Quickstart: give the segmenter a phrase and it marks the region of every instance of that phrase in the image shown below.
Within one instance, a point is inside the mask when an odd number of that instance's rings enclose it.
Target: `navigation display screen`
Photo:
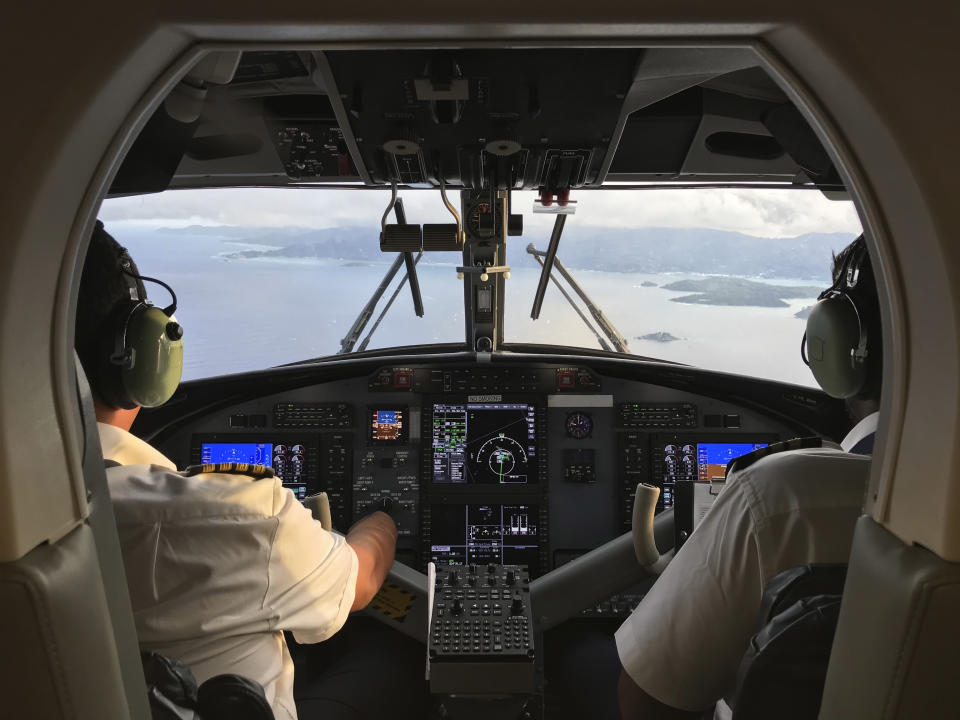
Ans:
[[[661,454],[662,482],[661,486],[663,507],[672,507],[674,498],[674,486],[677,481],[724,482],[726,469],[730,461],[740,456],[769,445],[764,442],[749,443],[743,442],[669,442],[662,446]]]
[[[462,404],[434,404],[432,411],[433,482],[461,484],[534,484],[538,482],[538,466],[535,406],[524,403],[466,403]]]
[[[204,464],[213,463],[245,463],[266,465],[273,468],[276,475],[281,479],[283,486],[292,490],[299,500],[303,500],[307,493],[307,447],[302,444],[287,444],[262,442],[203,442],[200,447],[200,462]]]
[[[533,576],[539,573],[538,505],[454,504],[454,505],[431,505],[431,533],[430,550],[431,560],[441,567],[453,564],[484,564],[491,563],[528,565]]]
[[[405,419],[406,408],[392,408],[388,409],[372,408],[370,412],[370,440],[375,443],[400,443],[407,440],[407,431]]]

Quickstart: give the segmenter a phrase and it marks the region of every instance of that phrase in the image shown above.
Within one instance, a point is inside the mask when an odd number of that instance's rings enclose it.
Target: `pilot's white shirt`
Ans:
[[[846,563],[850,552],[855,523],[860,514],[869,475],[870,457],[844,452],[876,427],[878,414],[873,414],[854,427],[839,447],[793,450],[770,455],[731,475],[720,496],[645,598],[615,634],[621,665],[639,687],[655,699],[681,710],[696,711],[707,709],[732,688],[740,662],[756,629],[762,593],[768,581],[783,570],[811,563]]]
[[[236,673],[260,682],[278,720],[297,718],[293,697],[294,667],[281,631],[291,630],[299,643],[324,641],[342,627],[353,604],[358,566],[356,554],[343,538],[325,531],[278,478],[255,480],[240,475],[208,474],[186,477],[176,472],[174,464],[146,443],[119,428],[98,423],[104,458],[121,464],[107,472],[140,646],[185,662],[200,683],[217,674]]]

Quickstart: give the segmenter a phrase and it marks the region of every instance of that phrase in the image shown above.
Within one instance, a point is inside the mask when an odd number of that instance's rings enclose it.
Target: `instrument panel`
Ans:
[[[270,465],[299,499],[323,490],[329,494],[335,528],[343,532],[372,504],[387,496],[400,506],[397,559],[420,570],[431,560],[441,565],[500,564],[528,566],[534,578],[629,530],[633,491],[639,481],[657,485],[662,489],[658,512],[672,506],[677,482],[715,483],[732,457],[803,432],[771,413],[697,393],[605,375],[585,365],[524,364],[497,366],[466,363],[445,368],[432,365],[384,366],[358,376],[257,396],[183,422],[157,444],[180,467],[208,460],[260,461]]]

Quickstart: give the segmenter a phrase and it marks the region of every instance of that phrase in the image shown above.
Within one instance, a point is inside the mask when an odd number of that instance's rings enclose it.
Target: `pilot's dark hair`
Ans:
[[[882,380],[882,326],[878,291],[870,257],[864,236],[860,236],[838,253],[833,253],[832,276],[835,287],[843,287],[845,292],[855,303],[862,326],[868,334],[868,355],[866,361],[867,377],[863,388],[855,398],[862,400],[879,400]],[[846,288],[844,282],[840,277],[851,260],[856,263],[859,273],[855,287]]]
[[[98,220],[92,235],[83,268],[77,304],[75,331],[75,348],[94,395],[102,399],[103,393],[98,391],[97,384],[101,376],[100,367],[107,359],[106,354],[116,332],[116,319],[122,308],[130,303],[130,282],[121,271],[123,262],[129,262],[129,272],[139,276],[139,271],[126,249],[122,246],[105,230],[102,222]],[[137,281],[137,287],[142,299],[147,298],[142,283]]]

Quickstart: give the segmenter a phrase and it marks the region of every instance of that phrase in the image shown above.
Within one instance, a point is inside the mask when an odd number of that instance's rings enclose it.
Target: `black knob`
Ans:
[[[168,322],[165,327],[165,333],[168,339],[172,341],[177,341],[182,339],[183,335],[183,330],[181,325],[176,322]]]
[[[521,597],[518,596],[513,598],[510,609],[512,615],[522,614],[524,608],[523,601]]]
[[[498,578],[494,575],[490,575],[492,576],[488,576],[487,583],[492,586],[496,585],[497,579]]]
[[[477,580],[476,576],[471,575],[468,579],[468,584],[471,586],[476,586],[477,584]]]
[[[513,584],[516,578],[514,570],[508,570],[506,574],[506,583],[508,586]]]
[[[449,573],[448,580],[449,584],[455,586],[459,584],[459,576],[456,570]]]
[[[457,597],[454,601],[450,611],[452,615],[458,616],[462,614],[463,610],[463,606],[462,601]]]
[[[476,566],[475,564],[471,564],[468,566],[468,570],[470,574],[476,574],[477,570]]]
[[[492,574],[496,572],[496,565],[493,564],[489,564],[487,568],[487,573]]]

